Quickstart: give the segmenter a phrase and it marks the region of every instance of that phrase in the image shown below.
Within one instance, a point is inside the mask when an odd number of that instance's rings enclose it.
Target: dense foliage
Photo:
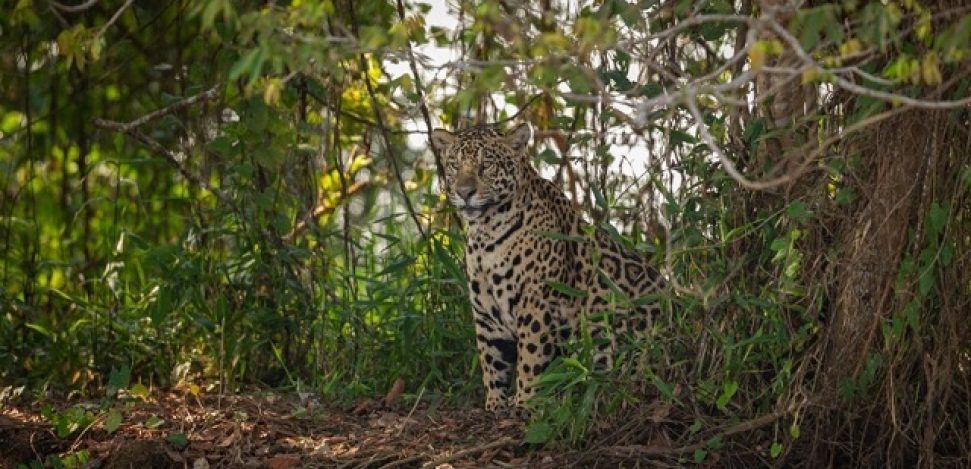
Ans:
[[[716,452],[748,460],[783,458],[876,465],[882,462],[967,464],[971,362],[971,136],[968,132],[971,78],[971,9],[961,1],[728,1],[454,2],[446,26],[431,5],[395,0],[97,2],[14,1],[0,12],[0,368],[0,381],[34,390],[96,394],[122,371],[145,385],[168,387],[187,382],[224,393],[255,384],[315,391],[336,398],[381,393],[401,377],[412,395],[453,405],[479,405],[481,393],[461,256],[462,230],[437,190],[442,161],[426,144],[431,127],[526,120],[534,127],[535,164],[604,227],[654,259],[674,286],[666,314],[655,320],[652,340],[625,352],[642,366],[606,374],[590,370],[582,339],[576,355],[549,369],[526,439],[584,445],[600,434],[631,443],[668,442],[699,462]]]

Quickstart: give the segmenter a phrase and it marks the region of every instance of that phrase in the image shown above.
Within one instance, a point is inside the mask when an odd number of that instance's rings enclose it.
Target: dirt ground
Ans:
[[[497,417],[478,409],[437,409],[400,403],[388,405],[381,399],[363,401],[341,408],[319,404],[314,397],[297,395],[207,396],[177,392],[126,399],[114,404],[123,421],[109,434],[106,413],[98,411],[97,403],[90,404],[94,420],[65,438],[57,438],[55,429],[37,404],[18,402],[3,404],[0,408],[0,468],[45,461],[52,455],[83,454],[77,468],[213,468],[376,467],[545,467],[615,465],[621,458],[634,467],[644,460],[609,455],[592,459],[578,452],[526,447],[522,442],[525,426],[519,419]],[[61,411],[78,403],[57,406]]]

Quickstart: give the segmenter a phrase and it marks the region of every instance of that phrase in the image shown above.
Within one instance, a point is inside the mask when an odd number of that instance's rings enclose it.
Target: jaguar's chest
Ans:
[[[480,291],[489,297],[500,300],[513,290],[513,285],[523,280],[521,254],[518,259],[512,249],[475,249],[472,244],[466,252],[466,267],[468,278],[479,282],[482,287]]]
[[[524,250],[524,238],[518,234],[511,234],[499,243],[494,233],[478,233],[470,230],[466,252],[466,271],[470,284],[470,293],[477,309],[490,316],[490,320],[500,324],[504,327],[514,327],[516,322],[516,314],[520,306],[524,288],[531,278],[526,269]]]

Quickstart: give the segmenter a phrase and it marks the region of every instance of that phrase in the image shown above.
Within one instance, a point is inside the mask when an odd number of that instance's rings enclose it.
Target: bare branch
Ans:
[[[738,171],[734,164],[727,156],[714,139],[709,130],[699,109],[697,102],[696,95],[692,94],[685,99],[685,104],[696,122],[696,126],[703,141],[710,150],[718,157],[719,161],[727,173],[737,182],[744,187],[755,190],[764,190],[776,187],[791,181],[795,176],[791,173],[786,174],[777,178],[766,181],[753,181],[747,178]]]
[[[437,458],[422,465],[423,468],[433,467],[437,467],[451,461],[480,453],[493,449],[500,448],[516,444],[517,440],[509,437],[503,437],[496,440],[477,446],[460,450],[445,456]]]
[[[104,35],[108,28],[112,25],[119,19],[121,15],[133,2],[133,0],[127,0],[101,28],[98,33],[99,37]]]
[[[213,187],[206,181],[189,171],[181,162],[182,158],[155,140],[142,133],[138,127],[191,105],[216,98],[219,94],[219,85],[196,95],[185,98],[170,105],[147,114],[132,121],[124,123],[98,118],[92,120],[95,127],[118,132],[126,134],[146,147],[165,158],[185,178],[197,186],[209,191],[217,196],[221,202],[228,203],[228,198],[220,189]]]
[[[79,13],[85,11],[89,9],[98,3],[98,0],[88,0],[80,4],[76,5],[66,5],[53,0],[49,0],[49,4],[54,8],[58,10],[70,13]]]
[[[123,123],[97,118],[93,121],[96,127],[127,133],[145,124],[181,109],[195,104],[204,101],[212,100],[219,96],[219,89],[221,85],[217,85],[199,94],[188,97],[145,115],[127,123]]]

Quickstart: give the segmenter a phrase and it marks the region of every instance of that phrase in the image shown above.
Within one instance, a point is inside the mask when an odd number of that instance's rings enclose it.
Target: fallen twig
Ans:
[[[400,437],[404,431],[408,423],[411,419],[420,402],[423,395],[426,387],[422,386],[413,406],[410,411],[407,415],[402,421],[402,423],[396,435]]]
[[[464,449],[448,455],[430,461],[422,465],[423,468],[436,467],[441,464],[471,455],[477,454],[492,449],[504,447],[516,443],[516,439],[509,437],[503,437],[489,443],[470,448]]]
[[[808,403],[804,401],[797,405],[790,405],[784,409],[736,424],[714,435],[696,443],[684,446],[671,447],[638,445],[610,446],[594,450],[599,454],[622,457],[643,456],[671,456],[691,453],[699,449],[704,449],[713,438],[723,438],[756,429],[771,423],[789,414]]]

